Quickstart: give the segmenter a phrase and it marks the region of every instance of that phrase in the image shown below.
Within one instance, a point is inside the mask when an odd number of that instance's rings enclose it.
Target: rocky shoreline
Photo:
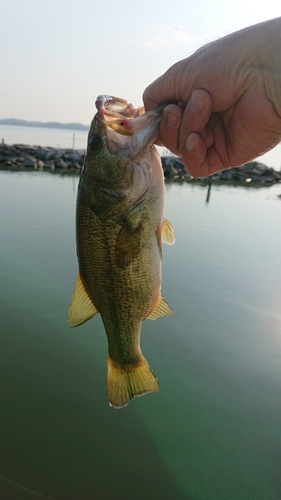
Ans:
[[[83,164],[85,150],[60,149],[48,147],[32,146],[17,144],[12,146],[4,144],[0,144],[0,168],[23,170],[28,169],[42,170],[80,172]],[[237,182],[246,184],[251,183],[271,186],[270,185],[281,182],[281,173],[257,161],[253,161],[237,168],[233,168],[214,174],[210,177],[192,178],[186,171],[180,158],[172,156],[161,157],[165,179],[173,181],[197,182],[210,183],[212,182],[229,183]]]

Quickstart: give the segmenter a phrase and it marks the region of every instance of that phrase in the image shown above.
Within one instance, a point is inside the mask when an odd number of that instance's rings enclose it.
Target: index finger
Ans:
[[[146,111],[151,110],[158,108],[162,104],[171,102],[176,103],[183,100],[180,94],[180,89],[176,87],[177,78],[175,82],[174,67],[168,69],[164,74],[159,77],[146,88],[143,94],[143,100]]]
[[[162,90],[163,80],[163,75],[162,75],[146,88],[143,94],[143,100],[144,106],[146,111],[157,109],[164,101],[162,98],[163,88]]]

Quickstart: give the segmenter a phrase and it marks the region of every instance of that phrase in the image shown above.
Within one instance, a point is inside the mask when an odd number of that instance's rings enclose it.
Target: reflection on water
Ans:
[[[166,215],[175,227],[176,243],[173,247],[164,246],[163,294],[175,312],[175,316],[144,323],[142,331],[142,349],[160,381],[160,392],[133,400],[129,406],[118,411],[108,407],[105,379],[107,343],[101,320],[98,316],[76,330],[68,329],[67,312],[77,270],[74,228],[75,200],[78,178],[39,172],[0,172],[0,275],[1,333],[0,492],[5,500],[39,499],[39,493],[56,500],[158,500],[276,500],[281,498],[280,470],[281,362],[281,275],[280,258],[281,244],[280,227],[281,217],[280,186],[260,189],[212,185],[210,202],[206,203],[208,186],[167,184]]]
[[[208,185],[206,199],[206,204],[210,202],[210,197],[212,184],[211,181]]]

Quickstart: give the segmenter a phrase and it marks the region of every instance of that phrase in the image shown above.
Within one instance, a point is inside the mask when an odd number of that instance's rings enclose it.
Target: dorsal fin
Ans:
[[[162,226],[161,234],[162,238],[162,241],[170,245],[173,245],[175,242],[174,230],[173,227],[167,219],[164,219]]]
[[[91,318],[98,313],[98,311],[91,300],[84,286],[79,271],[77,277],[77,278],[68,314],[68,322],[70,327],[74,327],[78,326],[82,324]]]
[[[159,299],[155,306],[153,310],[147,318],[148,319],[155,320],[159,318],[160,317],[173,315],[174,313],[162,295],[160,293],[159,298]]]

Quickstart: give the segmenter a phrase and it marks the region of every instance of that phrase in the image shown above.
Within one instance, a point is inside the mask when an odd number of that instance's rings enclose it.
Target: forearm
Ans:
[[[225,85],[224,74],[226,75],[235,90],[237,83],[237,93],[242,94],[250,86],[255,83],[257,78],[261,77],[266,94],[276,112],[281,118],[281,17],[254,25],[228,35],[214,42],[214,47],[210,44],[210,51],[212,55],[213,73],[219,75],[217,85]],[[232,75],[232,83],[229,76]],[[224,67],[223,72],[220,66]],[[225,54],[229,55],[225,59]]]
[[[256,40],[257,48],[257,64],[262,73],[266,95],[271,102],[274,109],[281,119],[281,18],[277,18],[260,24],[254,27],[255,31],[254,35]]]

